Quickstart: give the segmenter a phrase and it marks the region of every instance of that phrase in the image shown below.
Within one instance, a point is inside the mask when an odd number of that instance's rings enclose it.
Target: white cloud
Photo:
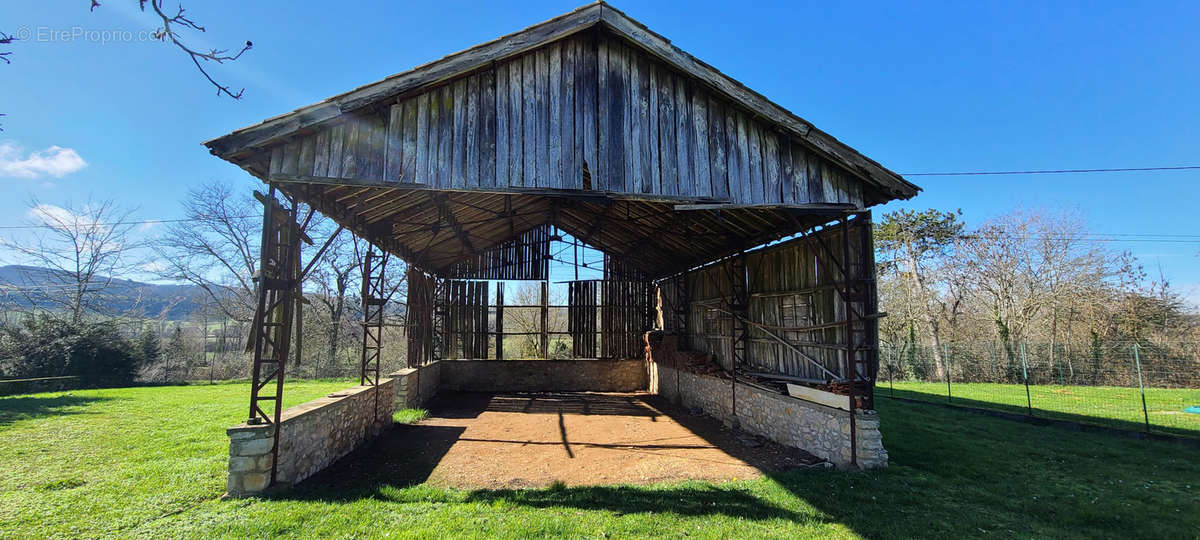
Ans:
[[[152,261],[140,265],[140,269],[147,272],[154,273],[163,271],[167,268],[165,264],[159,261]]]
[[[0,176],[35,179],[48,176],[58,178],[79,171],[88,165],[74,149],[53,145],[41,151],[35,151],[25,154],[23,149],[11,141],[2,141],[0,145]]]
[[[60,225],[74,224],[87,225],[86,219],[70,210],[58,206],[47,204],[38,204],[27,211],[28,217],[46,225]]]

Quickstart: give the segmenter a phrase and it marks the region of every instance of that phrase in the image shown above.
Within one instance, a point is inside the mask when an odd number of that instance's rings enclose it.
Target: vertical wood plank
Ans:
[[[590,169],[590,173],[594,175],[597,171],[598,155],[598,140],[599,136],[597,118],[597,104],[596,95],[598,87],[597,62],[597,43],[591,39],[582,41],[581,45],[580,64],[582,69],[577,77],[578,94],[582,96],[580,113],[583,123],[581,134],[581,140],[583,147],[583,160]]]
[[[793,185],[793,199],[796,204],[801,204],[810,202],[807,158],[807,153],[804,148],[796,144],[790,144],[791,151],[790,152],[794,174]]]
[[[727,174],[727,159],[726,155],[727,141],[725,130],[725,122],[724,111],[719,102],[710,97],[708,101],[709,123],[709,132],[708,137],[709,141],[710,173],[712,184],[712,193],[714,197],[724,198],[729,196],[729,186]]]
[[[536,119],[536,54],[532,52],[522,56],[522,93],[523,117],[522,121],[523,133],[523,167],[522,186],[533,187],[537,185],[537,175],[536,152],[539,142],[537,138]]]
[[[763,173],[766,191],[764,202],[769,203],[781,203],[779,144],[778,134],[771,129],[764,129],[762,133],[763,165]]]
[[[345,129],[346,124],[342,121],[330,127],[330,147],[327,168],[327,176],[334,178],[341,177],[342,160],[342,149],[344,145]]]
[[[453,128],[454,118],[453,110],[454,98],[454,88],[450,85],[442,86],[439,93],[438,122],[439,126],[438,133],[438,149],[436,167],[437,185],[442,188],[449,188],[452,184],[451,176],[454,141],[454,132]]]
[[[663,194],[661,164],[659,152],[660,144],[659,130],[658,75],[659,67],[656,61],[647,61],[648,68],[646,75],[647,82],[646,91],[646,97],[648,113],[647,118],[648,144],[646,152],[649,156],[650,166],[649,193]]]
[[[560,42],[556,42],[547,47],[548,63],[548,117],[547,121],[548,133],[548,165],[547,186],[553,188],[559,188],[563,187],[562,154],[562,84],[562,47]]]
[[[826,159],[822,159],[820,164],[821,172],[821,176],[825,202],[833,203],[840,202],[838,191],[834,183],[832,168]]]
[[[763,171],[762,144],[762,133],[761,124],[750,117],[747,121],[747,138],[752,199],[753,204],[763,204],[765,200],[765,187]]]
[[[386,130],[385,153],[383,179],[393,182],[399,180],[402,160],[403,106],[402,101],[390,106]]]
[[[610,154],[611,114],[609,110],[611,106],[609,72],[609,48],[607,39],[599,39],[597,43],[597,93],[595,97],[597,110],[598,135],[597,156],[598,163],[593,163],[591,169],[594,187],[602,192],[608,190],[611,177],[609,169],[611,162]]]
[[[331,127],[327,127],[318,132],[315,144],[315,150],[312,176],[328,176],[329,148],[329,142]]]
[[[792,153],[792,145],[790,141],[786,136],[780,135],[778,152],[780,157],[780,182],[781,202],[784,204],[801,204],[796,199],[796,170],[793,164]]]
[[[297,174],[306,175],[312,175],[313,165],[315,150],[315,144],[316,134],[310,134],[302,138],[300,142],[299,153],[297,160]]]
[[[735,139],[730,151],[731,156],[736,158],[736,170],[738,199],[734,202],[745,204],[753,204],[753,199],[749,168],[749,156],[746,120],[745,116],[731,107],[731,113],[733,114],[736,125],[734,133]],[[734,171],[733,162],[731,161],[730,171],[731,177],[731,193],[735,192],[732,179]]]
[[[641,193],[651,193],[654,188],[655,177],[654,170],[653,156],[655,148],[651,136],[652,128],[650,120],[650,106],[649,59],[642,54],[634,54],[637,60],[634,75],[636,83],[633,87],[636,91],[636,98],[635,102],[637,115],[634,122],[638,129],[637,138],[635,145],[638,150],[638,159],[637,180],[639,184]]]
[[[388,119],[385,113],[382,111],[371,116],[372,122],[372,131],[371,148],[369,158],[370,165],[369,172],[369,178],[375,179],[379,179],[383,178],[384,173]]]
[[[466,138],[465,145],[466,149],[464,183],[467,188],[479,188],[481,184],[479,174],[479,134],[480,130],[479,119],[480,74],[476,73],[470,76],[467,81],[467,88],[466,97],[467,101],[466,110],[467,111],[465,132]]]
[[[422,93],[416,98],[417,120],[415,157],[414,162],[414,177],[412,181],[428,185],[430,181],[428,174],[429,173],[430,121],[429,123],[431,113],[429,103],[429,93]]]
[[[535,96],[536,104],[535,108],[537,139],[536,149],[537,181],[535,185],[539,187],[551,187],[549,150],[550,151],[548,110],[549,104],[549,93],[548,89],[549,77],[549,51],[545,47],[536,51],[536,87]]]
[[[485,186],[495,186],[497,175],[497,158],[496,145],[498,141],[497,132],[497,115],[498,111],[496,85],[496,70],[489,70],[480,75],[479,122],[480,130],[479,141],[478,170],[479,184]]]
[[[708,132],[707,92],[698,87],[694,91],[692,98],[692,114],[691,118],[692,132],[691,145],[694,150],[693,161],[695,195],[702,197],[712,197],[712,186],[710,168]]]
[[[576,59],[578,44],[577,39],[570,39],[563,42],[562,79],[561,128],[559,137],[561,145],[562,161],[562,181],[561,188],[576,189],[580,188],[579,174],[577,165],[578,161],[575,139],[575,81]]]
[[[466,184],[466,158],[468,151],[466,144],[467,140],[467,119],[469,115],[467,94],[470,77],[466,77],[458,80],[452,85],[453,89],[452,107],[453,113],[453,145],[451,149],[451,163],[450,167],[451,179],[451,187],[458,189],[464,188]]]
[[[663,68],[658,71],[658,90],[657,94],[659,109],[659,146],[658,150],[660,162],[662,194],[667,195],[678,195],[678,172],[675,109],[674,102],[674,77],[667,68]]]
[[[509,70],[509,78],[508,87],[509,91],[508,138],[508,154],[509,158],[508,169],[509,176],[502,185],[508,186],[519,187],[524,185],[524,133],[523,114],[524,110],[523,95],[523,60],[518,58],[506,63]]]
[[[416,182],[416,173],[417,125],[417,104],[415,99],[408,99],[403,102],[403,113],[402,158],[400,170],[400,179],[406,182]]]
[[[676,120],[676,157],[678,176],[678,194],[682,196],[691,196],[694,192],[694,177],[692,169],[691,145],[691,137],[692,133],[688,95],[690,84],[686,78],[673,76],[675,91],[674,100]]]
[[[508,184],[507,180],[509,176],[509,125],[509,63],[502,63],[496,66],[495,75],[495,121],[497,135],[495,143],[496,183],[492,185],[504,186]]]
[[[806,156],[806,167],[809,190],[809,200],[815,203],[826,202],[824,187],[821,178],[820,162],[821,158],[809,152]]]
[[[627,99],[628,93],[626,76],[627,68],[620,44],[610,41],[608,61],[608,74],[609,96],[602,96],[609,104],[609,131],[607,135],[609,146],[609,155],[607,189],[617,192],[626,192],[625,170],[627,155],[626,143]]]
[[[360,135],[361,119],[352,115],[347,118],[345,133],[342,148],[342,170],[341,177],[348,178],[355,178],[357,175],[357,160],[356,156],[359,151],[358,142]]]
[[[284,145],[275,145],[272,149],[269,171],[270,174],[277,174],[281,172],[283,168]]]

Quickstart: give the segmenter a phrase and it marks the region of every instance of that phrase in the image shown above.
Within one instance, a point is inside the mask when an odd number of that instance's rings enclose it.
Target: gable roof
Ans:
[[[920,188],[756,92],[671,44],[668,40],[601,0],[512,34],[490,41],[282,115],[205,142],[211,153],[234,162],[258,149],[280,142],[297,133],[347,113],[373,106],[402,94],[440,82],[597,26],[601,26],[735,102],[824,155],[859,178],[895,198],[911,198]]]

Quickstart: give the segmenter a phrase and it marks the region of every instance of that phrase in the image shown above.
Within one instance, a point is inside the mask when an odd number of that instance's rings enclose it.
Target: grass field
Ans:
[[[529,537],[551,535],[574,537],[997,537],[1193,537],[1200,528],[1200,473],[1194,448],[1167,442],[1135,440],[1035,426],[938,407],[883,399],[877,404],[892,463],[888,469],[860,472],[814,469],[718,484],[694,482],[649,486],[560,487],[518,491],[462,491],[389,483],[364,471],[379,471],[368,450],[292,491],[267,499],[222,500],[227,444],[224,428],[245,418],[247,387],[242,383],[81,391],[0,398],[0,537],[260,537],[274,535],[297,537]],[[288,402],[297,403],[347,385],[335,382],[289,383]]]
[[[1075,421],[1141,431],[1146,429],[1146,416],[1143,412],[1141,397],[1138,388],[1120,387],[1037,385],[1030,386],[1028,402],[1024,385],[983,383],[952,383],[950,392],[952,404],[1000,410],[1025,414],[1030,401],[1035,416]],[[1182,412],[1187,406],[1200,406],[1200,389],[1180,389],[1146,388],[1146,407],[1152,431],[1200,438],[1200,415]],[[880,385],[876,393],[886,396],[892,395],[905,398],[947,403],[947,388],[945,383],[899,381]]]

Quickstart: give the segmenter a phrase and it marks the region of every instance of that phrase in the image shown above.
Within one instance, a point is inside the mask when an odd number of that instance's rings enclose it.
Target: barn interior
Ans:
[[[684,373],[719,380],[734,402],[696,405],[729,423],[797,448],[807,444],[801,435],[776,434],[761,409],[739,410],[738,392],[791,399],[848,421],[848,442],[822,459],[861,467],[860,414],[870,411],[878,362],[871,205],[915,195],[919,188],[774,103],[686,53],[614,8],[601,2],[205,143],[211,152],[263,180],[263,243],[253,341],[254,362],[249,421],[229,433],[267,433],[270,442],[268,486],[296,482],[314,471],[280,471],[297,450],[284,429],[291,417],[280,404],[303,279],[300,251],[326,249],[306,235],[312,213],[320,213],[372,245],[363,262],[363,339],[360,383],[374,392],[364,441],[376,427],[381,408],[420,406],[440,389],[502,392],[643,390],[685,403],[707,379],[685,388]],[[549,300],[551,246],[558,241],[604,254],[598,278],[565,280],[565,305]],[[505,337],[523,331],[505,328],[505,309],[540,309],[538,367],[505,360]],[[388,376],[379,372],[386,326],[403,325],[408,370]],[[570,362],[551,362],[548,312],[565,309]],[[538,303],[526,305],[505,298],[504,285],[514,281],[542,282]],[[645,382],[605,378],[604,369],[622,362],[639,365]],[[387,279],[388,260],[403,260],[406,292],[396,299]],[[258,491],[241,475],[235,483],[232,465],[230,493]],[[468,374],[467,361],[491,363]]]

